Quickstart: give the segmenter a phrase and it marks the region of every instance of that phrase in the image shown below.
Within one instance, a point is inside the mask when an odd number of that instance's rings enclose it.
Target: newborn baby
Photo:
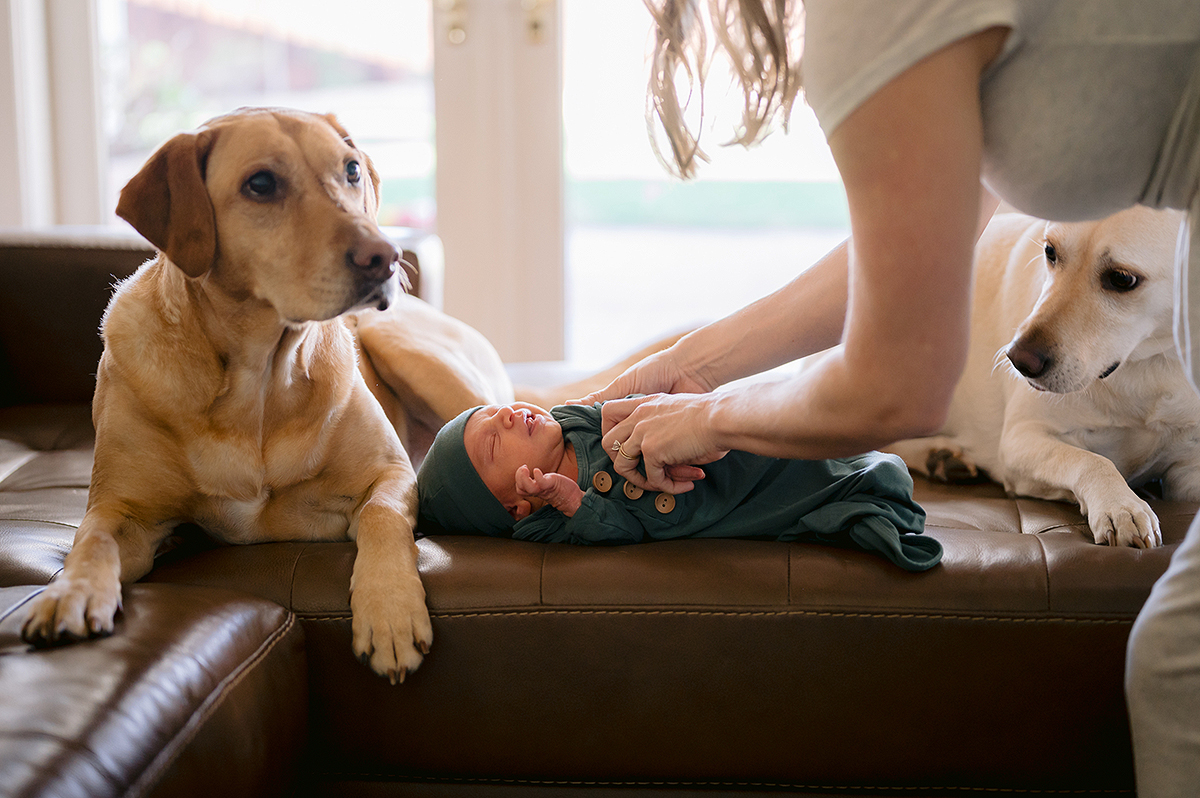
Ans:
[[[528,403],[470,408],[441,428],[418,474],[421,518],[449,533],[473,533],[544,542],[611,544],[693,537],[715,537],[801,540],[869,550],[909,571],[927,570],[941,561],[941,544],[922,535],[925,513],[912,499],[912,480],[898,456],[874,452],[854,457],[815,461],[778,459],[735,451],[703,468],[676,467],[673,477],[693,481],[693,490],[676,495],[644,491],[617,474],[601,443],[601,406],[563,405],[549,411]]]

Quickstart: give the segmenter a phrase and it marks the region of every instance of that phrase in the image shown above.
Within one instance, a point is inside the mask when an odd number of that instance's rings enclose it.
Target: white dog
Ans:
[[[1167,499],[1200,500],[1200,398],[1187,379],[1173,339],[1174,268],[1176,243],[1182,217],[1176,212],[1134,208],[1096,222],[1058,224],[1014,214],[996,216],[977,246],[970,351],[941,435],[899,442],[891,447],[914,471],[948,481],[984,473],[1003,484],[1009,494],[1079,503],[1097,543],[1143,547],[1162,545],[1158,519],[1149,506],[1130,488],[1160,478]]]

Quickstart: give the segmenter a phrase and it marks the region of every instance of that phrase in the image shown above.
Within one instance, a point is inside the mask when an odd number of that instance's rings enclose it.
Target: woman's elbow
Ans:
[[[948,418],[953,391],[932,390],[929,386],[894,386],[879,393],[878,397],[881,401],[876,414],[877,423],[876,434],[881,446],[901,440],[937,435],[943,430]]]

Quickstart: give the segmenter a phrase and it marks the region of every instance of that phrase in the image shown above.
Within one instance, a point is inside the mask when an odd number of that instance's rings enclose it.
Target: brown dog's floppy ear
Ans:
[[[370,158],[365,152],[359,150],[363,163],[366,168],[368,178],[371,182],[371,191],[365,193],[365,209],[372,219],[376,219],[381,200],[381,184],[379,175]],[[350,135],[333,114],[329,113],[322,116],[330,124],[342,139],[350,146],[358,149],[352,140]]]
[[[204,181],[204,169],[213,139],[212,131],[178,134],[162,145],[121,191],[116,212],[188,275],[194,277],[204,274],[213,264],[216,254],[216,233],[214,211]]]
[[[372,219],[377,218],[378,213],[381,201],[381,182],[380,177],[369,156],[360,150],[362,156],[366,166],[369,178],[372,184],[372,191],[366,193],[366,210]]]

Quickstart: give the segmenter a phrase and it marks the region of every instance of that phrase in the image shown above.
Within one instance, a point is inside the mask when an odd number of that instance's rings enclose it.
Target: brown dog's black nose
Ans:
[[[347,259],[350,265],[370,279],[381,282],[390,278],[394,273],[400,257],[398,250],[387,239],[377,235],[363,237],[347,254]]]
[[[1051,356],[1039,350],[1013,345],[1006,351],[1006,355],[1018,372],[1027,378],[1036,378],[1043,374],[1052,363]]]

